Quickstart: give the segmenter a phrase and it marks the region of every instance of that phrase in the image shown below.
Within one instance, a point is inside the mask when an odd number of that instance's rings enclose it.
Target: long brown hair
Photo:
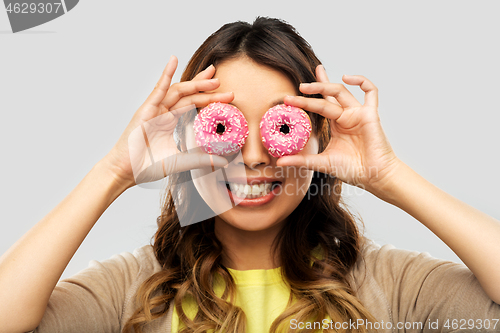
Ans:
[[[198,212],[206,207],[187,207],[187,198],[198,194],[193,185],[189,186],[191,178],[189,171],[167,177],[167,184],[162,212],[158,219],[158,229],[154,237],[153,249],[156,257],[163,269],[146,280],[138,290],[137,297],[138,308],[124,327],[123,333],[132,328],[139,333],[147,322],[166,315],[170,303],[173,299],[181,323],[186,327],[179,332],[203,332],[212,329],[216,332],[245,332],[246,318],[242,309],[230,303],[235,294],[236,285],[229,271],[222,263],[223,245],[214,234],[214,217],[181,228],[180,220],[196,221]],[[336,322],[355,321],[359,319],[376,321],[358,300],[347,279],[348,274],[358,259],[362,240],[355,220],[341,202],[341,180],[315,171],[308,192],[290,216],[273,244],[273,250],[280,255],[283,279],[290,287],[291,291],[287,309],[275,319],[271,327],[271,332],[276,332],[280,328],[286,328],[287,320],[296,319],[299,323],[311,320],[319,322],[327,316]],[[188,81],[211,64],[217,65],[228,59],[245,56],[260,64],[268,66],[285,74],[298,89],[300,82],[316,82],[315,69],[320,63],[309,44],[287,23],[277,19],[258,17],[253,24],[240,21],[224,25],[204,42],[191,58],[180,81]],[[316,113],[308,112],[319,143],[319,153],[324,150],[330,139],[329,121]],[[184,129],[191,119],[186,115],[179,120],[177,128],[179,149],[186,152]],[[189,298],[195,301],[199,308],[194,319],[188,318],[182,308],[182,300]],[[219,276],[226,286],[221,298],[214,293],[213,286]],[[321,249],[322,257],[313,256],[313,249]],[[182,204],[175,206],[173,198],[178,198]],[[181,183],[187,186],[172,186]]]

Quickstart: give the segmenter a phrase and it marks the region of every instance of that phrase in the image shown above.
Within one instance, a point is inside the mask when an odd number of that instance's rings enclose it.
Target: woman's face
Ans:
[[[217,228],[235,228],[247,231],[262,231],[272,228],[280,228],[288,215],[295,209],[304,197],[311,182],[313,171],[291,167],[276,167],[277,158],[271,156],[262,142],[259,125],[262,117],[273,105],[282,104],[285,95],[296,95],[296,89],[285,75],[271,68],[258,64],[245,56],[223,62],[216,67],[216,73],[214,77],[220,79],[220,86],[212,92],[234,92],[234,100],[230,103],[240,110],[248,123],[249,134],[245,144],[239,152],[226,158],[230,161],[228,167],[213,172],[199,169],[192,171],[193,181],[198,191],[207,204],[217,213],[216,222]],[[236,190],[245,184],[273,183],[274,180],[282,183],[269,195],[254,199],[245,200],[238,196]],[[318,141],[313,133],[300,154],[318,154]],[[197,148],[192,131],[187,131],[187,149]],[[238,183],[234,191],[230,192],[226,185],[226,180],[232,183]]]

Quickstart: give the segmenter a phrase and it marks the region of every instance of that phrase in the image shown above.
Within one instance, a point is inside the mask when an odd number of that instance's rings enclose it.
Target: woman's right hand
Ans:
[[[177,58],[172,56],[166,66],[161,77],[152,92],[141,107],[137,111],[116,144],[103,160],[106,166],[111,170],[117,181],[128,188],[140,183],[155,181],[175,173],[212,165],[221,167],[227,164],[227,159],[216,155],[210,156],[199,149],[194,152],[185,153],[179,151],[173,137],[174,130],[179,119],[182,114],[195,108],[203,107],[213,102],[220,102],[227,103],[232,101],[234,97],[232,93],[203,93],[215,89],[220,85],[218,79],[211,79],[215,73],[215,67],[211,65],[197,75],[190,81],[181,82],[170,85],[178,63]]]

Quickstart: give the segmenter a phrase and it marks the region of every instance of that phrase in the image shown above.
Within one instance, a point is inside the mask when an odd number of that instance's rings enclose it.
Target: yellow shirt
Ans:
[[[256,333],[269,332],[272,323],[285,309],[289,299],[290,293],[290,289],[283,281],[280,275],[281,267],[271,269],[262,269],[241,271],[227,268],[235,280],[237,286],[236,293],[235,305],[241,307],[245,313],[247,320],[246,324],[248,333]],[[186,314],[190,318],[194,318],[197,308],[193,301],[183,301],[183,308]],[[179,331],[179,318],[174,306],[172,321],[172,332],[175,333]],[[215,293],[220,296],[223,290],[221,286],[215,287]]]

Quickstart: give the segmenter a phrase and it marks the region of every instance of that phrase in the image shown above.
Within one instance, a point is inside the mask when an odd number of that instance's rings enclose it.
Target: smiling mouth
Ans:
[[[253,199],[263,197],[267,195],[271,192],[278,186],[282,184],[280,181],[275,181],[271,183],[263,183],[252,185],[235,183],[231,182],[225,182],[226,188],[235,196],[239,198],[246,199]]]

